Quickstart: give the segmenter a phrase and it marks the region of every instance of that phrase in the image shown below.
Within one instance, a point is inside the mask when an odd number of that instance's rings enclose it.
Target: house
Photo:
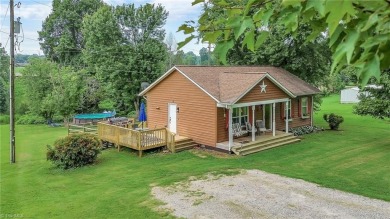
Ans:
[[[320,93],[318,89],[300,79],[296,76],[281,68],[274,67],[244,66],[174,66],[139,94],[145,97],[147,104],[148,123],[150,127],[166,127],[172,132],[178,135],[189,137],[199,144],[207,146],[215,147],[222,142],[228,142],[229,151],[234,143],[235,131],[232,125],[237,124],[244,127],[249,122],[254,131],[254,126],[262,124],[268,132],[267,136],[274,136],[281,131],[288,132],[289,128],[313,124],[313,95]],[[257,133],[251,132],[251,137],[254,142]]]

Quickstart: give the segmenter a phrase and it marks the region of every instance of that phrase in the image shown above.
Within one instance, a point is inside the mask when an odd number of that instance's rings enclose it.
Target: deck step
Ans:
[[[276,144],[264,147],[254,148],[253,149],[242,152],[240,152],[240,155],[244,156],[250,154],[265,150],[289,144],[295,143],[300,141],[300,139],[291,139],[293,140],[286,141]]]
[[[182,140],[176,141],[175,146],[175,152],[178,152],[191,149],[199,145],[191,139],[187,138]]]
[[[290,134],[285,134],[287,135],[280,136],[276,138],[269,139],[265,141],[259,142],[252,142],[245,144],[241,146],[234,146],[232,149],[233,152],[238,155],[246,155],[254,153],[276,147],[288,144],[290,144],[301,141],[300,140],[300,139]]]

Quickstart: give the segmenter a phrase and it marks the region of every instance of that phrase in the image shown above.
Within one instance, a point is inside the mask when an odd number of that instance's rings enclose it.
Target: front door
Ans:
[[[177,109],[177,105],[173,103],[169,103],[171,104],[168,104],[168,128],[171,132],[176,133],[176,123],[177,119],[176,115]]]

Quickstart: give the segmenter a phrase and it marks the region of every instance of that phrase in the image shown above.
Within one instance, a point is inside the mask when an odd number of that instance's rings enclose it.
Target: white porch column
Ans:
[[[233,137],[232,122],[232,115],[233,109],[231,107],[228,109],[229,117],[229,128],[228,126],[229,130],[229,151],[231,151],[231,147],[233,146]]]
[[[256,135],[255,130],[255,106],[252,106],[252,141],[255,141],[255,133]]]
[[[273,136],[277,135],[276,134],[275,125],[276,127],[275,122],[275,103],[273,103],[272,106],[272,122],[273,120],[272,125]]]
[[[288,133],[288,126],[289,118],[288,111],[289,105],[289,101],[286,101],[285,104],[286,104],[285,107],[285,130],[286,128],[285,132]]]

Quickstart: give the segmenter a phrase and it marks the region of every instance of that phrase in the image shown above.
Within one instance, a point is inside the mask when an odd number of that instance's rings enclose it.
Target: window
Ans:
[[[303,117],[307,117],[309,116],[308,103],[308,97],[305,97],[301,98],[301,116]]]
[[[291,110],[291,99],[288,103],[288,107],[286,107],[286,103],[284,103],[285,105],[284,110],[285,108],[283,117],[285,118],[286,112],[290,120],[292,118],[291,113],[292,113]]]
[[[237,108],[233,108],[232,123],[240,123],[241,125],[245,125],[245,121],[246,123],[248,120],[248,107],[241,107]]]

